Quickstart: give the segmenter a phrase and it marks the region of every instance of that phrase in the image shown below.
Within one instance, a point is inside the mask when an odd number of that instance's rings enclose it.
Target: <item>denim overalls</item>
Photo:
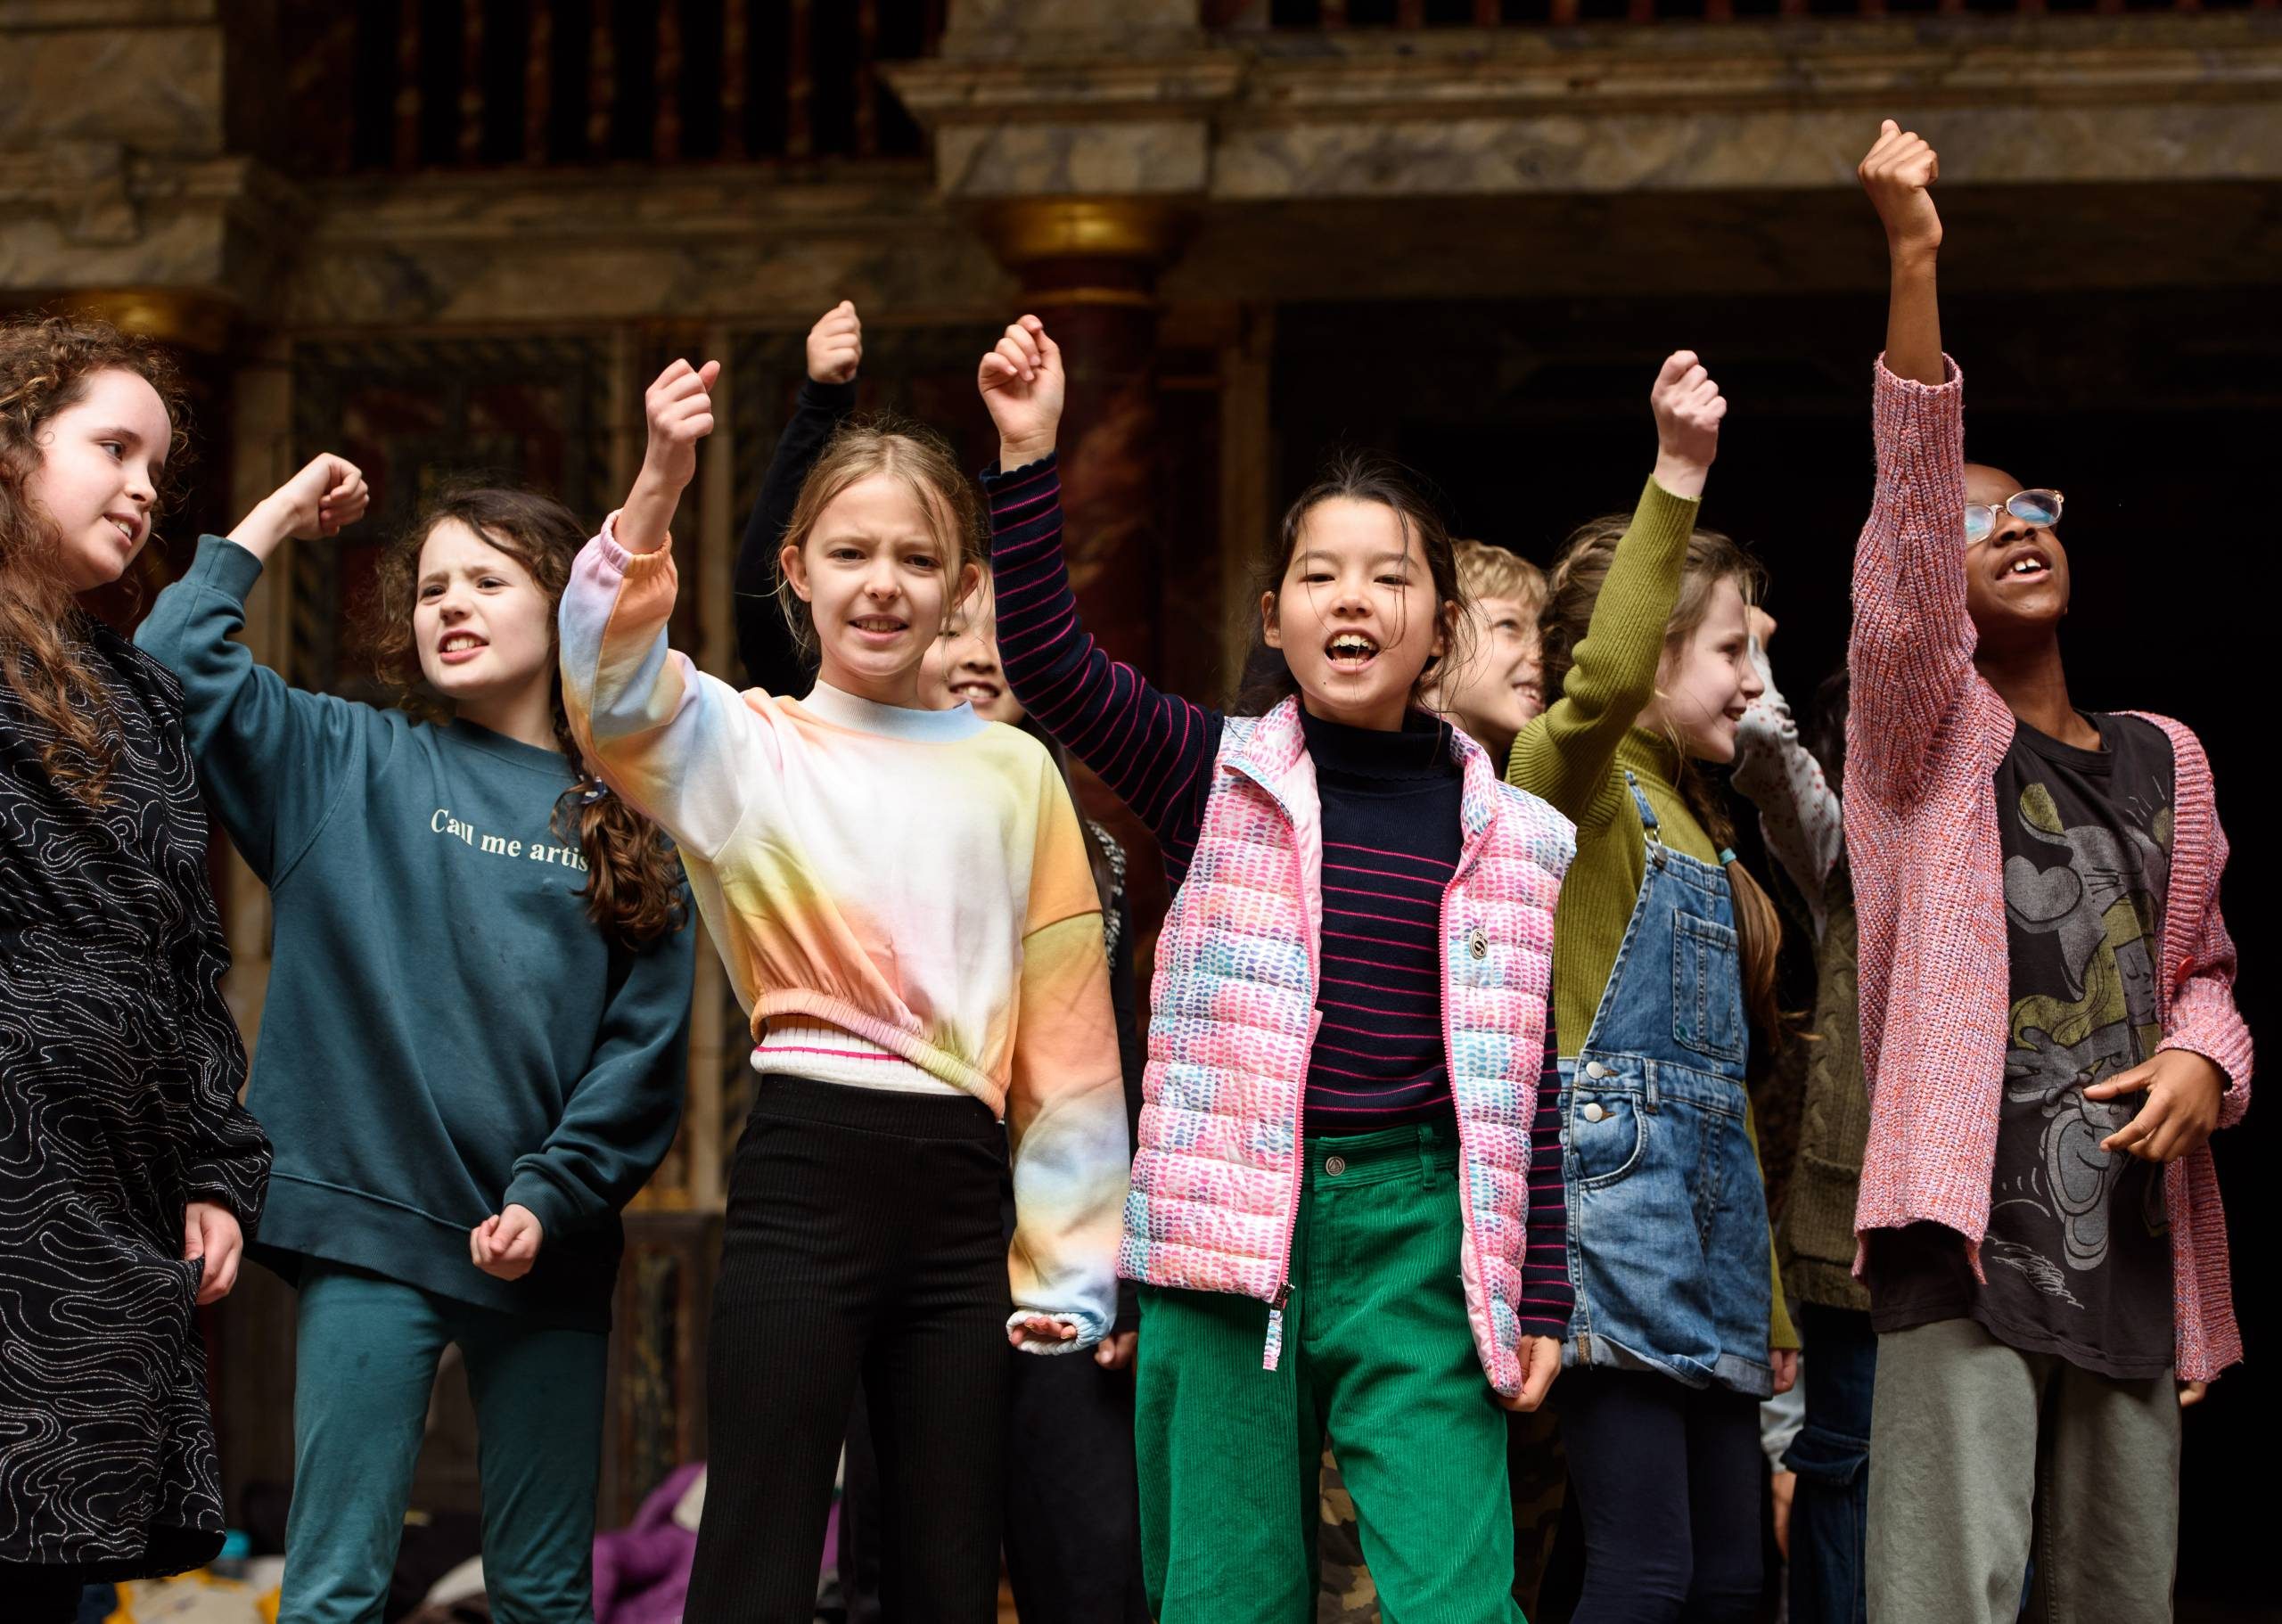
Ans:
[[[1569,1224],[1569,1267],[1576,1300],[1564,1363],[1657,1371],[1698,1388],[1715,1382],[1759,1398],[1769,1395],[1770,1259],[1764,1187],[1745,1124],[1744,1070],[1749,1042],[1730,890],[1725,872],[1664,845],[1655,814],[1629,770],[1625,777],[1643,820],[1646,857],[1642,885],[1616,961],[1580,1054],[1559,1062]]]

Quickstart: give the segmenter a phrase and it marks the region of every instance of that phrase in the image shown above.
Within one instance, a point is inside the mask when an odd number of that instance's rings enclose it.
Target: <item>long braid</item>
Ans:
[[[687,915],[677,882],[678,861],[656,826],[617,797],[586,761],[563,706],[559,677],[554,686],[552,709],[555,737],[570,767],[575,783],[557,803],[553,824],[559,839],[574,840],[588,868],[588,881],[581,894],[588,897],[588,915],[595,923],[614,932],[628,947],[637,949],[680,927]],[[567,816],[575,828],[562,827]]]

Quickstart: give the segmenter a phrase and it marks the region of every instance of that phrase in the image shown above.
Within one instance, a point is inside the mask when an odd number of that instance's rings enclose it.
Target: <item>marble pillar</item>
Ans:
[[[1063,352],[1069,391],[1057,444],[1064,503],[1064,549],[1086,627],[1110,654],[1146,672],[1161,671],[1159,631],[1163,612],[1160,545],[1156,275],[1178,246],[1184,221],[1178,209],[1156,199],[1059,197],[1004,201],[982,206],[975,216],[977,228],[1000,260],[1022,279],[1021,308],[1038,316]],[[1073,775],[1085,812],[1109,826],[1127,849],[1134,908],[1145,948],[1166,902],[1154,843],[1140,822],[1090,774],[1073,765]]]

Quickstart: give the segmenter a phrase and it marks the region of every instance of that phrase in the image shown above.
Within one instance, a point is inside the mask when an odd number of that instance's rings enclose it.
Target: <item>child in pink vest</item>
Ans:
[[[1312,1617],[1316,1470],[1326,1432],[1336,1448],[1389,1616],[1517,1620],[1502,1411],[1535,1407],[1554,1376],[1568,1316],[1557,1128],[1539,1114],[1554,905],[1573,847],[1569,824],[1536,798],[1506,787],[1482,748],[1418,706],[1432,675],[1468,657],[1453,548],[1434,514],[1391,471],[1360,463],[1338,468],[1294,503],[1264,563],[1256,681],[1227,717],[1161,692],[1099,649],[1081,627],[1063,557],[1055,441],[1065,381],[1060,352],[1038,319],[1025,316],[982,361],[979,381],[1002,437],[1000,470],[990,475],[999,640],[1006,674],[1027,710],[1120,794],[1157,835],[1176,896],[1159,943],[1140,1136],[1119,1265],[1141,1288],[1137,1416],[1145,1576],[1162,1623]]]
[[[2064,496],[1963,457],[1961,372],[1942,352],[1933,273],[1942,228],[1929,194],[1939,160],[1925,140],[1888,122],[1859,172],[1888,233],[1893,281],[1886,352],[1875,375],[1878,488],[1857,554],[1846,830],[1859,916],[1861,1047],[1872,1113],[1856,1223],[1878,1342],[1869,1487],[1868,1603],[1872,1620],[2013,1620],[2035,1535],[2033,1617],[2168,1619],[2178,1541],[2179,1382],[2204,1382],[2240,1357],[2209,1134],[2240,1119],[2248,1103],[2252,1041],[2230,995],[2236,959],[2217,902],[2227,849],[2203,747],[2181,724],[2130,713],[2085,714],[2072,704],[2057,641],[2071,573],[2057,532]]]

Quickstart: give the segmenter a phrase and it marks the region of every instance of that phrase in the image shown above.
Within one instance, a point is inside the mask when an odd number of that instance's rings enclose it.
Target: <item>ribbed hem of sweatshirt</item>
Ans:
[[[887,1047],[825,1023],[797,1015],[771,1019],[751,1059],[754,1071],[766,1075],[799,1076],[841,1085],[909,1093],[964,1095],[970,1092],[933,1076]]]
[[[1006,1087],[971,1063],[932,1045],[923,1038],[867,1013],[850,1003],[812,989],[794,989],[765,994],[756,1000],[751,1015],[757,1029],[784,1017],[810,1016],[836,1029],[866,1039],[911,1063],[915,1068],[978,1098],[1003,1119]]]
[[[604,1233],[587,1232],[567,1243],[550,1231],[532,1271],[518,1281],[504,1281],[478,1268],[469,1255],[469,1233],[472,1227],[355,1190],[273,1172],[259,1238],[248,1254],[298,1285],[302,1259],[314,1259],[361,1269],[447,1299],[529,1319],[536,1324],[606,1331],[611,1324],[611,1298],[623,1243],[615,1215]]]

